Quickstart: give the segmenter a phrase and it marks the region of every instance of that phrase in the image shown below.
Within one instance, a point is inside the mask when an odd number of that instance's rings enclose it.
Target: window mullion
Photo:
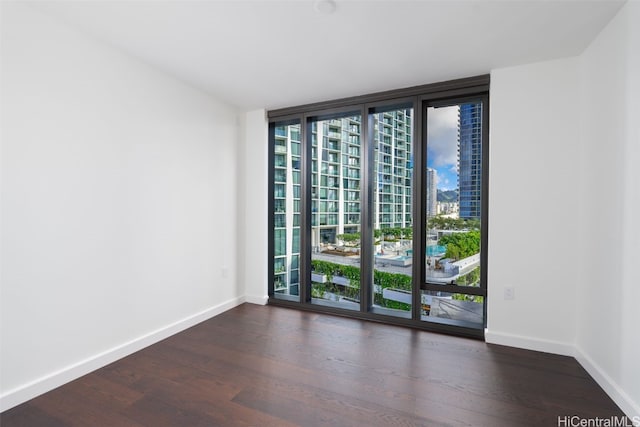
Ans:
[[[301,133],[300,137],[302,146],[301,153],[301,220],[300,275],[301,279],[300,286],[300,303],[306,303],[310,302],[311,296],[311,231],[312,227],[311,216],[311,190],[312,184],[311,180],[312,170],[311,171],[312,148],[310,123],[305,114],[301,119],[300,131]]]
[[[362,117],[361,170],[362,177],[361,182],[361,254],[360,289],[360,310],[367,313],[370,309],[373,301],[373,262],[374,258],[373,249],[373,214],[374,216],[373,204],[373,121],[368,113],[363,107],[361,113]]]
[[[414,164],[412,205],[413,213],[413,250],[412,293],[412,320],[420,320],[422,307],[421,296],[421,286],[426,274],[424,265],[426,242],[426,222],[425,199],[427,152],[425,145],[426,125],[427,127],[426,114],[426,109],[422,104],[416,101],[414,105],[414,115],[413,132],[414,130],[413,147]]]

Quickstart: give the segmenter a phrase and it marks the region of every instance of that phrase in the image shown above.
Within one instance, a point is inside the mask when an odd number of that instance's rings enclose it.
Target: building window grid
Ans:
[[[350,118],[333,119],[319,123],[313,122],[311,126],[312,158],[312,227],[330,227],[339,225],[338,217],[342,216],[346,225],[360,226],[360,207],[359,203],[361,154],[360,145],[361,119]],[[411,159],[411,115],[407,112],[388,112],[374,115],[374,128],[378,130],[375,147],[376,156],[376,167],[380,173],[382,185],[378,188],[381,197],[375,196],[380,210],[385,215],[380,215],[380,227],[411,226],[411,215],[406,213],[411,211],[411,175],[407,167],[407,159]],[[276,127],[276,155],[274,163],[276,182],[284,185],[273,190],[277,200],[287,196],[286,185],[294,185],[285,179],[287,166],[286,157],[288,150],[297,155],[295,160],[300,161],[300,136],[299,124],[288,130],[283,127]],[[282,224],[286,225],[285,216],[280,214],[274,221],[277,234]],[[344,189],[346,202],[343,207],[338,201],[338,191],[341,185]],[[298,176],[293,191],[293,197],[299,204],[300,190]],[[299,235],[299,212],[294,212],[295,235]],[[281,236],[277,253],[287,252],[286,243]],[[286,273],[277,273],[283,276],[281,286],[278,291],[286,288]],[[296,252],[288,254],[290,258],[300,256]],[[397,200],[393,194],[406,196]],[[318,147],[318,139],[323,142],[322,147]],[[288,287],[298,284],[291,282]],[[325,201],[335,201],[329,205]]]

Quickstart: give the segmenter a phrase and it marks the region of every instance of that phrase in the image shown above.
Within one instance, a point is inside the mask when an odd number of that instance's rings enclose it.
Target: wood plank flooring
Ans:
[[[600,417],[623,416],[622,412],[573,358],[486,344],[478,341],[368,322],[276,307],[245,304],[1,414],[1,427],[26,426],[50,427],[67,426],[278,426],[558,426],[558,416]]]

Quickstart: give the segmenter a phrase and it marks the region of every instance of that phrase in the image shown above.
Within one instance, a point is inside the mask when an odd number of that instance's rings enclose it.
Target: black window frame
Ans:
[[[350,317],[475,338],[483,340],[487,319],[487,271],[489,175],[489,100],[490,75],[483,75],[467,78],[335,100],[267,111],[269,126],[268,141],[269,147],[268,242],[268,304]],[[426,146],[427,124],[426,115],[428,106],[451,105],[467,101],[483,102],[482,152],[481,244],[481,262],[480,287],[428,283],[425,279],[426,231],[426,177],[427,153]],[[311,302],[311,186],[311,121],[329,118],[341,117],[350,113],[360,114],[362,119],[360,158],[361,167],[361,261],[360,310],[353,310],[329,304],[317,304]],[[377,111],[386,111],[398,106],[405,108],[411,104],[413,110],[413,134],[414,172],[413,183],[412,204],[413,226],[413,260],[424,260],[412,264],[412,308],[410,318],[388,316],[384,311],[372,308],[371,285],[373,281],[373,167],[373,146],[372,142],[373,122],[368,118]],[[274,200],[275,126],[300,123],[301,162],[300,173],[301,202],[300,213],[299,297],[274,295]],[[421,321],[421,291],[438,291],[483,296],[484,300],[483,307],[483,326],[479,328],[459,325],[455,322]]]

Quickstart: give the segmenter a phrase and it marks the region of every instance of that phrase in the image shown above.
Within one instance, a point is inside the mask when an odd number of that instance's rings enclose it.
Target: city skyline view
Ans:
[[[413,199],[415,146],[426,151],[426,215],[425,280],[429,283],[452,284],[469,287],[479,286],[480,274],[480,217],[482,114],[482,103],[466,103],[445,107],[428,107],[426,111],[428,127],[424,142],[416,145],[413,136],[413,108],[404,108],[371,114],[372,136],[370,142],[362,140],[362,117],[357,114],[310,120],[306,142],[301,139],[300,123],[275,126],[274,133],[274,290],[278,295],[300,296],[300,280],[302,179],[301,174],[302,145],[310,144],[311,156],[309,189],[311,193],[310,213],[311,295],[315,302],[325,301],[349,309],[358,309],[360,301],[362,249],[362,206],[365,184],[362,180],[364,146],[372,143],[371,207],[373,240],[367,253],[373,254],[374,281],[371,285],[374,306],[390,310],[386,314],[403,316],[411,310],[412,266],[415,262],[413,242]],[[483,299],[457,294],[428,291],[420,293],[423,316],[455,316],[475,323],[480,320]],[[456,197],[449,194],[446,202],[437,202],[438,191],[455,191]],[[448,314],[430,307],[447,305]]]

